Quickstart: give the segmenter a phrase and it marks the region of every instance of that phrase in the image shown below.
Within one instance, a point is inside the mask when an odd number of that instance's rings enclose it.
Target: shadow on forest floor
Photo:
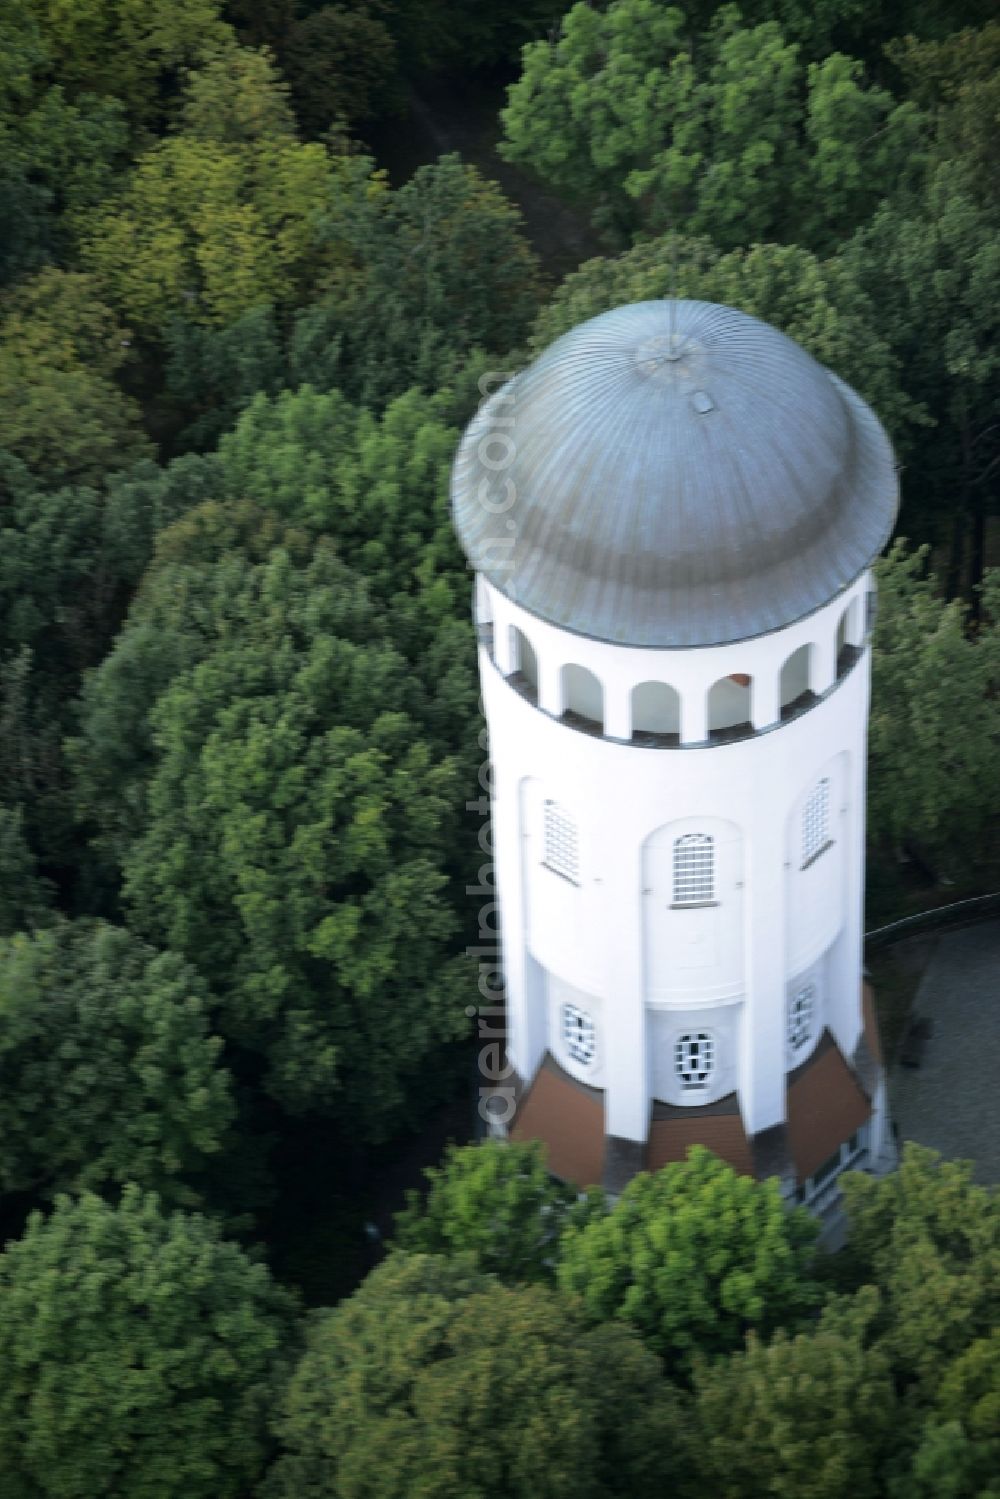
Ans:
[[[433,1109],[412,1133],[397,1136],[379,1148],[354,1147],[331,1123],[304,1119],[285,1133],[272,1164],[278,1193],[261,1226],[271,1268],[280,1280],[296,1287],[309,1307],[331,1306],[350,1294],[384,1254],[393,1229],[394,1215],[405,1206],[406,1191],[423,1185],[423,1168],[439,1163],[449,1142],[468,1143],[473,1135],[475,1099],[470,1084],[464,1083],[455,1097]],[[377,1236],[366,1231],[366,1224],[375,1225]]]
[[[522,169],[502,161],[495,149],[501,135],[499,112],[506,102],[506,81],[496,79],[458,90],[453,80],[424,82],[419,89],[410,89],[406,113],[386,119],[366,132],[367,143],[395,186],[402,185],[420,166],[436,161],[440,156],[456,151],[486,177],[496,181],[524,216],[526,235],[550,276],[559,280],[585,260],[613,250],[592,228],[587,210],[558,197]]]

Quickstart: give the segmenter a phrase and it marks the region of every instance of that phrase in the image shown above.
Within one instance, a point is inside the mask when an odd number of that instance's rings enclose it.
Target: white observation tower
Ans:
[[[778,330],[732,308],[685,300],[626,304],[572,329],[485,402],[463,436],[453,471],[454,524],[476,575],[476,618],[492,771],[492,810],[514,1106],[510,1137],[543,1139],[552,1172],[580,1185],[601,1181],[615,1192],[639,1169],[655,1169],[702,1142],[742,1172],[783,1177],[788,1193],[822,1211],[846,1165],[877,1170],[892,1160],[875,1018],[862,978],[866,734],[873,590],[869,567],[890,534],[898,502],[895,463],[886,433],[861,397]]]

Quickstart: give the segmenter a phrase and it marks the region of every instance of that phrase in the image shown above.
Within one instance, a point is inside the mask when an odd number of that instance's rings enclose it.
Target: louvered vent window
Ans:
[[[544,808],[544,863],[550,869],[574,883],[579,883],[579,852],[577,828],[573,819],[554,801],[546,800]]]
[[[802,868],[806,867],[830,844],[829,827],[830,783],[829,778],[823,778],[817,784],[809,796],[804,808],[802,827]]]
[[[677,906],[698,905],[714,901],[714,839],[709,835],[695,833],[683,836],[675,840],[673,864],[673,904]]]
[[[796,1052],[807,1044],[813,1032],[816,1004],[816,984],[809,983],[796,990],[790,999],[788,1017],[788,1044],[791,1051]]]
[[[594,1022],[589,1014],[577,1006],[569,1003],[562,1005],[562,1037],[568,1053],[573,1059],[584,1066],[588,1066],[593,1062],[596,1052],[596,1032]]]
[[[682,1088],[687,1091],[708,1088],[715,1069],[715,1041],[710,1032],[684,1033],[676,1039],[674,1051],[675,1070]]]

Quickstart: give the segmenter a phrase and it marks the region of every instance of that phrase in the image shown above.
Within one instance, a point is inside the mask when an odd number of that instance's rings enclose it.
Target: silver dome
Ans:
[[[787,625],[831,600],[871,562],[891,535],[899,491],[890,442],[873,413],[858,395],[784,334],[743,312],[699,301],[644,301],[619,307],[572,329],[482,405],[462,439],[452,474],[452,505],[458,535],[471,564],[517,604],[559,626],[601,640],[646,647],[692,647],[746,639]]]

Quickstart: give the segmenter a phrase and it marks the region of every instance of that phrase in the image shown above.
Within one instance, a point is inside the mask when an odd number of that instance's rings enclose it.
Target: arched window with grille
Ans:
[[[576,822],[555,800],[546,800],[544,804],[543,861],[547,868],[575,884],[579,884],[579,842]]]
[[[596,1054],[596,1028],[592,1017],[577,1005],[566,1003],[561,1008],[561,1035],[567,1052],[572,1059],[583,1066],[590,1066]]]
[[[816,785],[807,797],[802,816],[802,868],[808,867],[831,844],[830,829],[830,800],[831,784],[829,778],[824,777]]]
[[[711,1084],[716,1068],[716,1048],[714,1035],[710,1031],[688,1032],[677,1037],[674,1046],[674,1068],[681,1088],[690,1091],[707,1089]]]
[[[673,852],[673,897],[672,904],[676,907],[710,904],[715,902],[715,872],[714,839],[710,834],[692,833],[675,838]]]
[[[814,982],[799,985],[790,996],[788,1007],[787,1041],[789,1050],[793,1055],[801,1051],[807,1044],[813,1035],[815,1023],[817,990]]]

